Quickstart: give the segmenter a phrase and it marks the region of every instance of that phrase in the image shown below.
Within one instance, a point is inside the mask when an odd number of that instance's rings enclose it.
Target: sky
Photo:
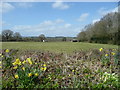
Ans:
[[[78,33],[81,32],[84,27],[89,24],[93,24],[98,21],[99,21],[101,17],[102,17],[108,13],[117,11],[118,7],[118,3],[116,2],[64,2],[60,1],[58,2],[2,2],[4,3],[0,4],[0,8],[2,8],[2,10],[0,10],[0,14],[2,15],[2,19],[0,19],[0,26],[2,26],[2,27],[1,31],[7,29],[9,29],[13,31],[14,32],[18,32],[23,36],[38,36],[41,34],[43,34],[48,37],[63,36],[69,37],[73,37],[77,36]]]

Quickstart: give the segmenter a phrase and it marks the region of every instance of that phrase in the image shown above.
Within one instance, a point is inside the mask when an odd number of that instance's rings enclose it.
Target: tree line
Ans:
[[[120,30],[120,13],[114,12],[116,13],[110,13],[101,18],[101,20],[93,24],[86,25],[81,32],[77,35],[77,39],[82,42],[98,43],[109,44],[120,44],[120,32],[119,34]]]
[[[2,42],[7,41],[41,41],[41,42],[46,39],[44,34],[42,34],[37,37],[22,37],[20,33],[19,32],[15,32],[15,33],[11,30],[3,30],[2,33],[1,37],[1,41],[4,41]]]
[[[14,32],[11,30],[3,30],[1,35],[0,36],[0,41],[6,42],[13,41],[17,41],[21,42],[22,41],[27,42],[31,41],[38,42],[49,42],[47,41],[51,42],[62,41],[69,41],[73,39],[74,38],[76,37],[65,37],[61,36],[53,37],[47,37],[43,34],[41,34],[38,36],[30,37],[26,36],[28,37],[24,37],[18,32]]]

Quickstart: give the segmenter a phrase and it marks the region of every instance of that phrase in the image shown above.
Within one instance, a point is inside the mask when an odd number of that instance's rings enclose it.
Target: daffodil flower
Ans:
[[[25,72],[25,67],[23,67],[22,68]]]
[[[46,64],[43,64],[44,67],[46,67]]]
[[[5,53],[6,51],[8,54],[9,50],[10,49],[6,49]]]
[[[16,65],[16,62],[11,63],[14,65]]]
[[[25,60],[21,63],[25,64],[27,62]]]
[[[116,53],[112,52],[111,51],[112,55],[116,55],[114,54]]]
[[[41,69],[42,71],[46,71],[47,68],[46,67],[42,67]]]
[[[20,77],[17,75],[15,75],[15,78],[18,79]]]
[[[32,62],[30,58],[27,58],[27,61],[30,63],[28,64],[32,64]]]
[[[105,54],[105,56],[108,56],[108,54]]]
[[[32,75],[32,73],[28,73],[28,77],[31,77]]]
[[[103,49],[104,48],[100,48],[99,51],[101,52]]]
[[[35,73],[35,76],[38,76],[38,73]]]
[[[75,70],[72,70],[73,73]]]
[[[18,59],[20,58],[16,59],[15,63],[16,61],[16,64],[21,65],[21,61]]]
[[[13,69],[17,69],[19,67],[16,66],[14,67],[13,68]]]

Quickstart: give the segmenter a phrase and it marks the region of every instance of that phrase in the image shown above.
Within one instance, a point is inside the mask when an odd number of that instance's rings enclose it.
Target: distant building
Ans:
[[[74,39],[70,42],[78,42],[78,40],[76,39]]]
[[[42,42],[49,42],[47,40],[43,40]]]

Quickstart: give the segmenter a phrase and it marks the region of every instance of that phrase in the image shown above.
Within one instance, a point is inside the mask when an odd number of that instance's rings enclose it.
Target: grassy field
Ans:
[[[101,44],[86,43],[78,42],[47,42],[43,43],[39,42],[3,42],[2,45],[2,49],[12,49],[27,50],[38,50],[45,51],[49,51],[57,53],[62,53],[60,52],[67,53],[72,53],[74,51],[78,51],[82,49],[83,50],[87,50],[95,48],[97,49],[102,48],[117,48],[119,47],[115,45]]]

